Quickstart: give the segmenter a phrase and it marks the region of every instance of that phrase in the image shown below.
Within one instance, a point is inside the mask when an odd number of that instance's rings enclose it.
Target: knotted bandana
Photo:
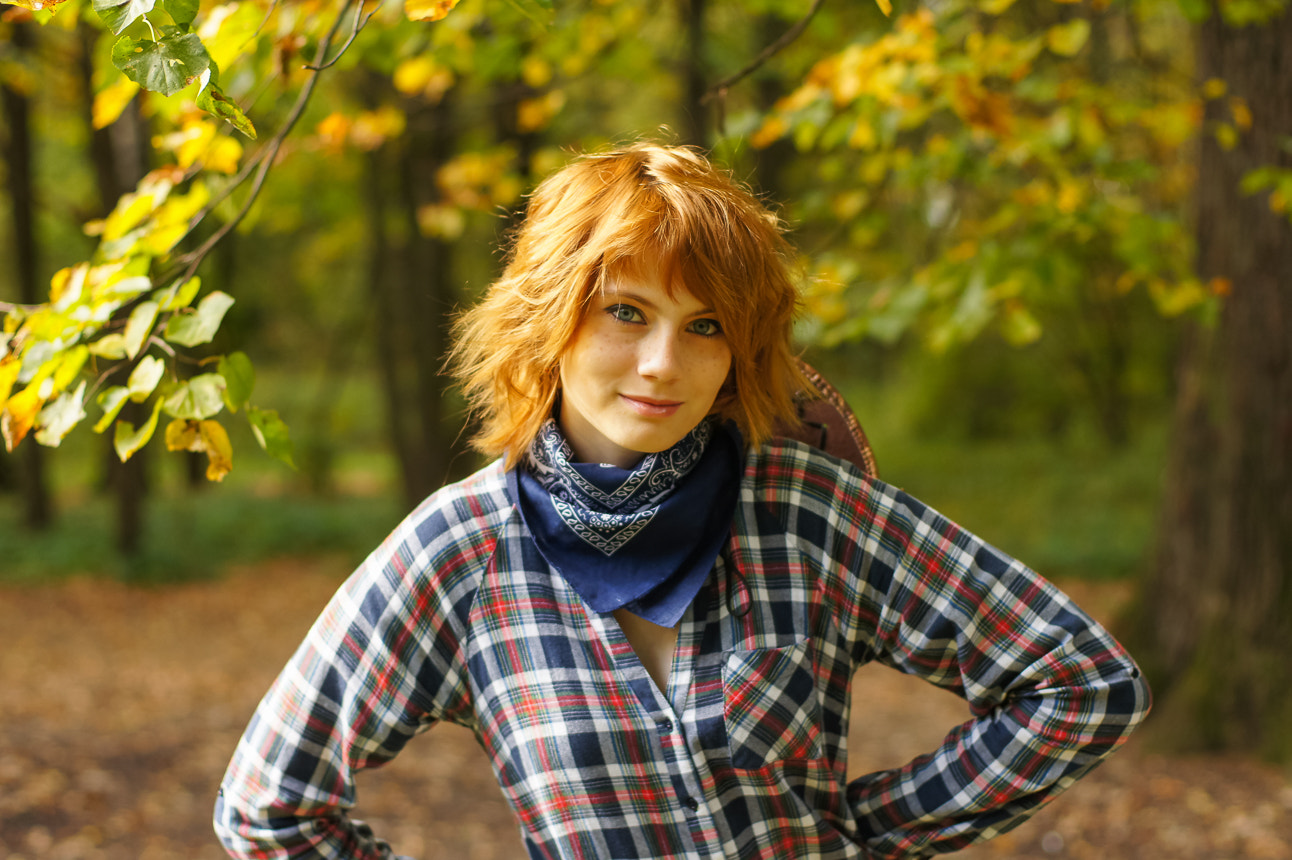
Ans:
[[[702,585],[730,532],[743,462],[743,445],[735,426],[708,419],[668,450],[646,455],[635,468],[627,470],[606,464],[571,463],[573,452],[554,421],[546,422],[530,449],[530,456],[508,473],[509,489],[542,556],[595,612],[604,613],[622,608],[665,628],[676,625]]]

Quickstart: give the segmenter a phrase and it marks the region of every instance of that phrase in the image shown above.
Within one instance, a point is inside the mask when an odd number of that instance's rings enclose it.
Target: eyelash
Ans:
[[[626,324],[641,324],[644,320],[644,316],[640,310],[630,305],[620,304],[615,304],[606,308],[606,313],[619,322]],[[688,328],[693,333],[705,338],[715,337],[723,333],[722,325],[716,320],[709,318],[700,318],[691,322]],[[712,331],[706,333],[693,330],[698,325],[707,325],[712,327]]]

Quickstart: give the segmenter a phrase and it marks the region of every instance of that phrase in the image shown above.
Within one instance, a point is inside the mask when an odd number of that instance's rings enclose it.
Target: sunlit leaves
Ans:
[[[158,312],[158,303],[151,301],[146,301],[137,305],[127,321],[125,332],[122,336],[122,347],[127,358],[134,358],[140,351],[146,340],[151,334]]]
[[[150,416],[140,427],[136,428],[132,423],[122,420],[116,421],[114,433],[114,449],[121,461],[125,462],[151,439],[156,430],[162,404],[159,399],[155,404]]]
[[[203,298],[194,311],[187,313],[182,312],[172,316],[165,327],[164,336],[167,341],[181,346],[190,347],[209,342],[215,335],[225,314],[234,302],[233,298],[222,292],[216,291]]]
[[[83,380],[74,392],[64,392],[52,401],[44,405],[37,417],[36,422],[38,426],[34,437],[40,444],[52,447],[57,446],[71,429],[86,416],[83,404],[87,382]]]
[[[198,420],[208,418],[220,412],[224,406],[224,392],[227,384],[220,374],[209,373],[199,375],[185,381],[176,383],[164,397],[163,408],[166,413],[175,418]]]
[[[1164,314],[1190,310],[1210,300],[1190,276],[1192,248],[1176,207],[1190,186],[1179,152],[1201,129],[1202,104],[1183,76],[1142,89],[1139,82],[1091,72],[1095,27],[1114,28],[1115,23],[1077,8],[1028,8],[1003,0],[952,0],[899,17],[888,32],[860,36],[844,49],[817,62],[797,89],[785,95],[750,138],[756,147],[786,138],[813,161],[828,192],[805,199],[794,214],[804,232],[846,237],[824,259],[843,285],[809,292],[806,304],[816,320],[804,332],[824,344],[866,336],[888,341],[913,333],[933,349],[945,349],[989,331],[1018,346],[1043,338],[1052,316],[1109,300],[1118,273],[1130,271]],[[1249,114],[1230,102],[1228,122],[1215,124],[1214,133],[1235,138]],[[1208,83],[1207,98],[1225,97],[1223,85]],[[1137,60],[1129,61],[1136,76],[1146,74]],[[1112,53],[1096,61],[1116,62]]]
[[[292,455],[293,448],[287,426],[279,417],[275,410],[264,410],[249,406],[247,413],[254,434],[261,447],[271,456],[295,469]]]
[[[208,83],[200,92],[196,101],[197,106],[208,113],[228,123],[248,138],[255,140],[258,135],[251,121],[237,104],[231,99],[214,83]],[[232,170],[226,170],[222,172],[232,172]]]
[[[177,247],[251,171],[242,170],[243,144],[225,125],[254,140],[258,132],[242,106],[253,103],[263,69],[275,64],[286,90],[320,70],[302,71],[302,51],[317,43],[326,69],[335,58],[318,40],[327,25],[316,12],[240,1],[205,6],[194,0],[95,0],[91,4],[112,34],[111,69],[99,71],[91,118],[96,129],[108,126],[146,89],[141,109],[155,126],[154,150],[170,162],[149,174],[101,220],[86,224],[85,233],[100,239],[91,260],[64,268],[51,279],[48,303],[34,306],[6,306],[0,342],[0,428],[10,449],[31,434],[42,445],[56,446],[83,420],[92,399],[99,412],[92,426],[96,432],[112,431],[118,457],[128,459],[153,437],[162,411],[174,419],[167,432],[173,447],[208,453],[208,477],[219,481],[233,465],[228,433],[214,419],[222,411],[245,413],[262,448],[290,464],[292,447],[286,426],[275,412],[250,405],[256,375],[246,354],[191,356],[184,353],[213,341],[234,298],[218,290],[202,297],[200,280],[176,272],[194,272],[209,246],[184,259],[173,255]],[[372,151],[404,132],[404,112],[387,105],[346,119],[343,143]],[[469,202],[484,208],[518,196],[514,180],[482,179],[469,166],[446,176],[456,212]],[[433,101],[455,82],[449,66],[407,65],[400,88]],[[408,0],[408,15],[417,20],[438,21],[456,6],[456,0]],[[547,122],[559,106],[549,99],[534,111],[531,126]],[[132,402],[143,406],[147,417],[138,427],[121,417]],[[521,8],[551,13],[548,0],[517,0]],[[59,1],[17,0],[21,7],[49,11]],[[225,89],[218,74],[221,66],[231,69]],[[189,377],[190,364],[207,370]],[[183,98],[164,100],[186,90]]]
[[[12,0],[13,5],[31,10],[35,12],[43,12],[52,13],[66,0]]]
[[[102,416],[93,428],[94,432],[101,433],[111,426],[125,405],[130,399],[130,390],[123,386],[114,386],[101,393],[95,401],[102,412]]]
[[[220,358],[216,371],[225,380],[225,388],[223,392],[223,400],[230,412],[236,413],[239,409],[247,405],[254,389],[255,379],[254,369],[248,357],[243,352],[235,352]]]
[[[410,20],[431,22],[440,20],[447,16],[457,4],[459,0],[405,0],[404,5],[405,14]]]
[[[168,425],[165,434],[165,440],[168,450],[175,451],[183,450],[204,453],[208,455],[207,479],[214,481],[222,481],[232,468],[232,448],[227,432],[221,424],[212,420],[177,420]]]
[[[1090,22],[1083,18],[1075,18],[1070,21],[1050,27],[1046,34],[1046,43],[1049,50],[1062,56],[1069,57],[1074,56],[1085,46],[1090,34]]]
[[[163,0],[163,7],[175,23],[181,27],[188,27],[195,19],[199,10],[199,0]]]
[[[123,38],[114,45],[112,55],[113,64],[130,79],[144,88],[167,96],[175,94],[187,86],[207,69],[210,59],[197,33],[184,33],[173,27],[161,27],[164,36],[155,41]]]
[[[43,404],[38,388],[30,386],[8,397],[0,417],[0,430],[5,442],[6,450],[11,452],[26,436],[35,422],[37,415]]]
[[[147,356],[135,366],[127,380],[127,391],[131,399],[137,402],[141,402],[149,397],[157,387],[165,372],[165,363],[155,356]]]
[[[93,5],[94,10],[113,33],[119,35],[131,24],[154,8],[154,0],[94,0]]]

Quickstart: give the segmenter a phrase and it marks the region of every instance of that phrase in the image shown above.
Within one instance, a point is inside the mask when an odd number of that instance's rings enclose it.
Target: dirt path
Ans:
[[[0,858],[18,860],[219,860],[224,857],[210,832],[209,819],[215,787],[255,704],[347,570],[334,560],[284,561],[236,571],[217,583],[144,590],[103,582],[79,581],[58,587],[0,592]],[[1139,737],[1119,756],[1016,832],[959,856],[967,858],[1080,858],[1084,860],[1292,859],[1292,784],[1276,770],[1229,759],[1167,758],[1147,753]],[[524,857],[512,818],[470,733],[446,726],[417,739],[391,767],[363,775],[360,813],[403,854],[430,860],[511,860]],[[857,686],[852,752],[855,773],[900,763],[936,745],[945,729],[965,716],[959,700],[889,671],[866,669]],[[1096,615],[1108,613],[1123,594],[1108,587],[1082,590],[1076,597]]]

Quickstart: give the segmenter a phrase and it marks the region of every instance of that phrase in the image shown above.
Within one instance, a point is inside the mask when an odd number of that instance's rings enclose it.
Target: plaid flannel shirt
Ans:
[[[657,689],[612,616],[593,613],[539,555],[506,492],[504,471],[498,463],[424,501],[339,590],[255,713],[227,772],[216,807],[216,829],[234,857],[392,857],[391,848],[346,814],[355,802],[355,774],[392,759],[414,735],[443,719],[472,728],[487,752],[531,858],[915,858],[962,847],[1014,827],[1115,749],[1147,712],[1150,694],[1134,663],[1109,634],[1048,582],[905,494],[811,448],[779,441],[749,453],[731,538],[681,625],[666,691]],[[941,747],[903,767],[846,782],[850,679],[859,666],[874,659],[963,695],[974,717],[949,733]]]

